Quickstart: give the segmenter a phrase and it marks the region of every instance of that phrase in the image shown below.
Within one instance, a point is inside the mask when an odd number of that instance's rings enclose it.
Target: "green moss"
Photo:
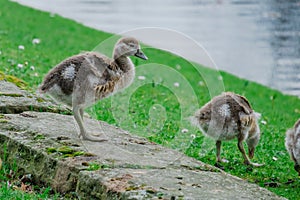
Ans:
[[[28,89],[28,84],[24,81],[20,79],[15,76],[11,75],[7,75],[3,72],[0,71],[0,81],[4,80],[9,82],[13,83],[20,88],[25,90]]]
[[[76,156],[80,156],[85,155],[85,152],[83,151],[77,151],[75,152],[74,152],[73,156],[76,157]]]
[[[58,153],[60,154],[55,156],[58,156],[60,158],[75,157],[79,156],[83,156],[90,157],[95,156],[94,154],[83,151],[77,151],[68,146],[62,146],[58,148],[50,147],[46,148],[46,152],[49,154]],[[41,135],[37,135],[39,139],[43,139],[45,138]]]
[[[45,136],[41,134],[37,134],[36,136],[35,134],[34,140],[40,140],[45,139]]]
[[[4,119],[0,119],[0,123],[8,123],[8,120]]]
[[[47,109],[48,112],[57,113],[67,115],[71,115],[73,114],[71,110],[67,109],[62,109],[58,107],[53,106],[49,106]]]
[[[49,148],[46,148],[47,153],[50,154],[57,152],[57,149],[52,147],[47,147]]]
[[[6,130],[14,132],[20,132],[21,131],[18,127],[12,126],[9,126],[5,127]]]
[[[76,151],[70,147],[66,146],[61,146],[63,147],[60,147],[56,150],[59,152],[63,154],[72,154]]]
[[[85,152],[84,156],[87,157],[93,157],[97,155],[94,154],[89,152]]]
[[[36,98],[37,102],[41,103],[45,102],[45,99],[41,98],[42,97],[38,97]]]
[[[15,97],[24,97],[24,95],[20,94],[8,93],[4,93],[0,92],[0,96],[4,96]]]
[[[5,76],[4,72],[1,72],[0,70],[0,81],[1,81],[5,80]]]
[[[96,163],[89,163],[89,167],[86,169],[89,171],[95,171],[100,169],[101,167],[101,165]]]
[[[113,168],[109,165],[105,164],[101,164],[94,162],[90,162],[88,163],[87,164],[88,168],[85,170],[90,171],[95,171],[100,169],[104,169]]]

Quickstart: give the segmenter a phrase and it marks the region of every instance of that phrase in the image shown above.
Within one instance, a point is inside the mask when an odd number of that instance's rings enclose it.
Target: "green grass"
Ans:
[[[209,101],[212,96],[217,94],[224,90],[238,93],[247,97],[256,111],[262,113],[262,119],[265,123],[260,124],[262,136],[255,154],[254,162],[265,163],[265,167],[257,168],[248,167],[242,164],[242,157],[237,148],[236,141],[224,142],[222,156],[226,157],[231,163],[224,164],[224,171],[255,183],[289,199],[298,199],[300,195],[300,180],[293,168],[293,164],[290,160],[284,145],[285,131],[292,126],[299,117],[300,100],[296,97],[285,95],[277,91],[249,81],[241,79],[224,72],[219,72],[190,63],[184,59],[164,51],[145,46],[143,50],[149,58],[148,62],[132,58],[133,62],[137,65],[137,76],[145,76],[145,80],[136,79],[132,86],[121,93],[100,102],[88,110],[91,115],[98,119],[114,124],[139,135],[144,136],[153,141],[184,152],[188,155],[207,163],[215,165],[215,150],[213,142],[203,137],[202,133],[189,125],[187,118],[199,107]],[[69,20],[43,12],[36,11],[4,0],[0,0],[0,70],[9,75],[13,75],[26,81],[33,92],[41,82],[44,75],[54,66],[62,60],[69,56],[96,48],[111,52],[113,42],[100,43],[113,35],[88,28]],[[41,42],[37,44],[32,43],[33,38],[39,38]],[[26,49],[20,50],[19,45],[23,45]],[[1,190],[5,190],[5,185],[1,184]],[[179,87],[175,87],[173,83],[179,83]],[[23,64],[22,68],[18,68],[18,64]],[[189,132],[181,132],[185,128]],[[34,65],[34,70],[30,68]]]
[[[34,185],[30,179],[23,179],[24,175],[25,174],[20,174],[18,171],[17,162],[12,165],[8,165],[4,162],[0,162],[0,199],[3,200],[29,200],[52,199],[59,199],[59,194],[54,194],[50,187],[46,187]]]

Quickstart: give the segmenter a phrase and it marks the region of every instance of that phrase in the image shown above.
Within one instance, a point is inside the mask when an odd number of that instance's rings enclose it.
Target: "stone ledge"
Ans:
[[[99,133],[99,129],[110,141],[100,143],[80,140],[77,135],[76,124],[72,116],[58,114],[56,113],[27,111],[17,114],[1,114],[0,127],[0,158],[11,164],[16,163],[21,171],[26,174],[32,174],[34,183],[49,185],[60,193],[75,192],[80,199],[196,199],[284,199],[267,190],[228,174],[216,168],[186,156],[181,153],[147,141],[145,138],[134,136],[127,132],[109,124],[91,119],[84,119],[89,133]]]
[[[22,114],[4,114],[7,122],[1,124],[0,133],[0,146],[5,147],[0,150],[2,156],[6,148],[7,161],[11,163],[16,161],[19,168],[28,173],[32,174],[36,183],[50,184],[56,190],[63,193],[74,191],[83,199],[112,199],[116,198],[127,199],[151,199],[160,198],[169,199],[173,198],[178,199],[232,199],[236,198],[251,199],[281,199],[272,193],[255,185],[229,175],[214,167],[208,165],[170,149],[148,142],[143,138],[133,136],[122,130],[102,122],[90,119],[86,119],[87,126],[89,131],[96,132],[100,126],[110,140],[103,143],[83,141],[77,138],[77,131],[72,116],[50,113],[26,112]],[[93,164],[99,165],[101,169],[89,172],[89,166]],[[67,146],[71,151],[69,155],[57,150]],[[49,147],[57,149],[53,152],[48,152]],[[77,156],[71,153],[84,152]]]
[[[20,88],[13,84],[9,82],[4,81],[0,81],[0,113],[20,113],[26,111],[50,112],[57,113],[71,114],[71,112],[69,108],[63,106],[59,106],[41,97],[38,97],[29,93],[24,90],[21,90]]]

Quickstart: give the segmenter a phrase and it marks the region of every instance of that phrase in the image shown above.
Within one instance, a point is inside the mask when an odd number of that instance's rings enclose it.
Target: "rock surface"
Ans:
[[[134,136],[127,132],[106,123],[86,118],[85,122],[89,133],[101,133],[101,137],[109,138],[107,142],[95,142],[83,141],[78,138],[76,124],[72,116],[48,112],[41,112],[29,111],[12,113],[8,114],[3,112],[13,109],[1,109],[0,120],[0,159],[10,163],[16,162],[20,170],[33,175],[34,183],[50,185],[56,190],[63,193],[68,192],[75,192],[80,199],[185,199],[194,200],[203,199],[283,199],[267,190],[228,174],[216,168],[186,156],[181,153],[150,142],[143,138]],[[23,104],[20,98],[26,98],[29,94],[6,82],[0,82],[0,94],[19,94],[23,97],[11,95],[9,96],[21,105]],[[0,95],[1,107],[12,105],[6,95]],[[7,91],[2,89],[3,84],[7,88],[12,87]],[[35,107],[39,108],[39,104],[35,102]],[[24,103],[31,104],[26,99]]]
[[[49,112],[60,113],[69,114],[71,113],[69,109],[63,106],[60,107],[51,102],[47,101],[41,97],[38,97],[18,88],[17,86],[9,82],[4,81],[0,81],[0,113],[20,113],[26,111],[36,111],[43,112],[47,111]]]

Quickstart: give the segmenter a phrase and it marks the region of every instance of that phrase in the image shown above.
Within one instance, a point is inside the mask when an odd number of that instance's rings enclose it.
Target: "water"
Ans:
[[[135,36],[144,42],[157,47],[170,50],[191,60],[224,70],[243,78],[249,79],[280,90],[285,93],[292,94],[300,96],[300,14],[300,0],[266,0],[262,1],[256,0],[169,0],[162,1],[158,0],[145,1],[133,0],[129,1],[113,0],[15,0],[21,3],[43,10],[58,14],[75,20],[93,28],[115,33],[124,33]],[[196,51],[193,45],[186,42],[187,38],[181,35],[179,40],[178,33],[172,32],[172,38],[167,30],[162,30],[158,35],[154,33],[160,28],[178,31],[193,39],[204,47],[206,51]],[[158,27],[154,30],[150,29],[145,37],[145,29],[131,31],[142,27]],[[207,51],[212,60],[206,55]]]

